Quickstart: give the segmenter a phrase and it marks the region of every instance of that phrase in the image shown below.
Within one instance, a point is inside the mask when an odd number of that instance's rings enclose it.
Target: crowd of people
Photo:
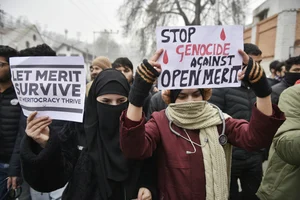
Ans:
[[[252,200],[259,199],[263,200],[298,199],[300,194],[296,186],[300,179],[300,136],[299,132],[300,108],[300,85],[295,85],[300,78],[300,56],[292,57],[284,61],[273,61],[270,65],[271,76],[267,77],[261,65],[263,52],[254,44],[246,43],[239,53],[243,59],[243,69],[237,76],[242,83],[240,88],[207,88],[179,89],[159,91],[156,84],[162,66],[157,62],[164,49],[158,49],[151,58],[142,60],[135,72],[132,62],[126,57],[121,57],[111,62],[108,57],[98,56],[92,62],[90,68],[91,80],[86,86],[85,110],[82,123],[50,119],[48,116],[37,117],[37,112],[31,113],[28,117],[24,116],[16,95],[11,79],[9,58],[27,56],[56,56],[55,52],[46,44],[18,51],[8,46],[0,46],[0,200],[18,199],[23,200],[130,200],[134,199],[143,200],[227,200]],[[268,159],[268,165],[265,173],[261,165]]]

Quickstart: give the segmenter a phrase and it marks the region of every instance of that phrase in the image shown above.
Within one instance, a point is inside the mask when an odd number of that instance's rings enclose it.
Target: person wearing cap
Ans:
[[[270,96],[271,90],[264,72],[260,65],[252,60],[244,51],[238,50],[243,59],[243,71],[238,74],[238,79],[248,82],[257,97],[257,101],[253,108],[251,122],[240,119],[234,119],[223,113],[217,108],[207,102],[211,95],[211,89],[200,89],[202,88],[170,90],[163,92],[163,99],[169,105],[166,109],[159,112],[154,112],[147,123],[142,110],[142,105],[161,69],[160,64],[156,62],[164,50],[160,48],[150,60],[144,60],[137,70],[134,82],[129,95],[129,108],[123,112],[120,118],[120,143],[122,151],[128,158],[137,159],[144,159],[152,156],[155,150],[157,158],[158,181],[159,199],[170,200],[196,200],[228,199],[231,158],[231,144],[249,150],[257,150],[266,146],[271,143],[274,134],[285,119],[284,115],[276,105],[272,105]]]
[[[98,74],[105,69],[110,68],[111,68],[111,64],[110,60],[106,57],[102,56],[99,56],[92,61],[92,65],[90,67],[91,76],[91,80],[86,86],[86,96],[88,96],[89,91],[94,79],[95,79]]]

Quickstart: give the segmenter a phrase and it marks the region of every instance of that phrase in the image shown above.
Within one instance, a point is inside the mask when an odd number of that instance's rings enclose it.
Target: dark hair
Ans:
[[[38,45],[35,47],[28,48],[24,49],[19,52],[19,56],[23,57],[28,56],[56,56],[56,52],[52,49],[51,48],[51,47],[44,43],[45,44]]]
[[[115,68],[113,69],[118,68],[122,66],[120,63],[114,63],[116,62],[112,63],[112,68]]]
[[[281,72],[282,71],[282,67],[286,65],[285,62],[278,62],[275,68],[276,73],[277,72]]]
[[[112,64],[112,68],[117,68],[122,66],[126,67],[125,66],[129,67],[133,72],[133,65],[131,61],[126,57],[120,57],[116,59]]]
[[[262,51],[258,48],[259,47],[251,43],[244,43],[244,51],[249,55],[251,55],[258,56],[262,54]]]
[[[280,63],[278,60],[277,60],[275,60],[271,62],[269,66],[270,72],[271,70],[272,69],[276,70],[277,65]]]
[[[9,59],[10,57],[14,57],[18,55],[18,52],[14,49],[8,46],[0,45],[0,56],[4,57],[9,64]]]
[[[289,72],[292,66],[295,65],[300,65],[300,56],[294,56],[296,57],[292,57],[285,61],[286,71],[287,71]]]

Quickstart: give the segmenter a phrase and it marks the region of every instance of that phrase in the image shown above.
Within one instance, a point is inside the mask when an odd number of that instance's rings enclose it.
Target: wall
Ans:
[[[256,45],[260,48],[263,53],[263,58],[273,58],[275,53],[275,47],[277,24],[277,15],[275,15],[258,23],[256,27],[257,27],[256,36]]]
[[[278,23],[276,43],[275,54],[275,59],[284,60],[288,59],[290,54],[291,47],[293,47],[295,42],[296,26],[296,21],[297,11],[295,10],[288,10],[290,11],[285,11],[280,13],[278,16]]]

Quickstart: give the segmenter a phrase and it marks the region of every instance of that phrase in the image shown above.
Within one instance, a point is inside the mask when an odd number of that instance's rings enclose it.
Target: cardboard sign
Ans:
[[[83,118],[85,96],[86,82],[83,57],[16,57],[10,59],[11,78],[20,104],[23,110],[24,115],[27,116],[34,111],[38,111],[38,116],[48,116],[52,119],[82,122]]]
[[[241,83],[237,78],[237,73],[241,70],[242,62],[242,58],[238,53],[238,49],[243,49],[243,26],[188,26],[184,27],[159,27],[156,29],[157,43],[157,49],[163,48],[164,52],[158,61],[162,66],[162,72],[158,80],[158,88],[162,89],[214,88],[227,87],[240,87]]]

